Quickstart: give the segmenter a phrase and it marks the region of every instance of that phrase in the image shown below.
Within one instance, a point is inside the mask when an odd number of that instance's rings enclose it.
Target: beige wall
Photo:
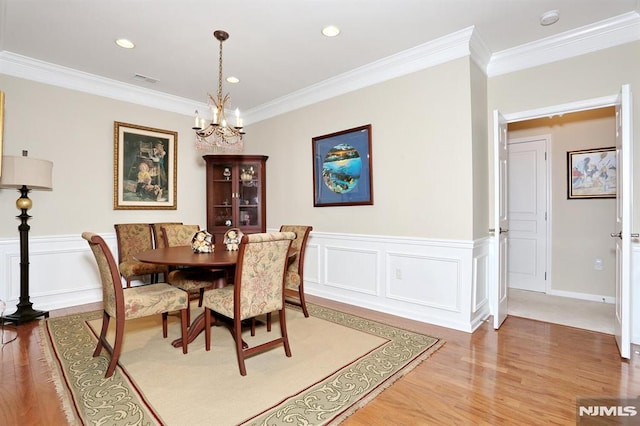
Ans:
[[[268,186],[267,227],[274,228],[285,222],[310,222],[317,231],[467,240],[486,235],[491,224],[492,188],[491,151],[492,138],[491,111],[496,108],[505,114],[615,94],[623,83],[631,83],[633,90],[640,91],[640,42],[625,45],[538,67],[484,80],[482,72],[467,57],[353,92],[248,126],[244,152],[270,155],[267,165]],[[76,234],[87,229],[109,233],[116,222],[179,220],[204,224],[204,171],[200,153],[195,151],[190,117],[1,75],[0,89],[6,92],[4,150],[6,155],[19,155],[22,149],[28,149],[33,157],[51,159],[54,163],[54,191],[33,193],[32,235]],[[113,211],[113,124],[114,120],[178,131],[178,211]],[[368,123],[372,124],[374,206],[313,208],[311,138]],[[0,222],[0,237],[15,237],[18,223],[14,220],[16,191],[0,190],[0,207],[13,216]],[[635,129],[639,128],[640,95],[634,99]],[[488,108],[483,116],[483,99],[486,95]],[[636,152],[634,165],[637,171],[640,166]],[[46,204],[46,215],[37,209]],[[638,232],[639,219],[633,229]]]
[[[473,206],[471,194],[474,177],[470,99],[470,60],[464,58],[316,104],[248,127],[244,153],[267,154],[267,226],[274,229],[286,222],[313,224],[315,231],[470,240],[473,236]],[[54,163],[54,192],[33,192],[32,235],[78,234],[85,230],[112,232],[114,223],[177,220],[205,225],[204,195],[205,191],[203,160],[195,148],[189,117],[0,75],[0,88],[6,92],[5,155],[20,155],[21,149],[28,149],[31,157],[51,159]],[[131,211],[113,211],[113,121],[120,121],[178,132],[178,211],[135,210]],[[373,185],[374,206],[313,208],[311,138],[368,123],[372,124]],[[18,221],[4,220],[0,222],[0,237],[16,237]],[[8,207],[12,217],[17,191],[1,190],[0,205]]]
[[[194,148],[194,141],[191,130],[192,118],[154,109],[16,78],[0,74],[0,90],[5,91],[4,155],[20,155],[23,149],[29,150],[29,157],[52,160],[53,164],[53,192],[35,191],[31,194],[34,206],[30,211],[30,236],[57,235],[80,235],[81,231],[113,232],[113,223],[178,220],[205,225],[204,190],[204,162]],[[178,174],[178,210],[113,210],[114,120],[178,132],[177,168]],[[13,218],[20,212],[15,208],[15,201],[19,196],[19,192],[9,189],[0,189],[0,238],[17,238],[19,221]]]
[[[473,206],[471,194],[474,176],[472,161],[469,59],[464,58],[350,93],[252,125],[246,130],[252,137],[248,150],[269,154],[267,171],[268,225],[273,228],[287,222],[302,222],[312,224],[315,231],[454,239],[471,239],[473,235]],[[312,138],[370,123],[372,127],[373,184],[374,206],[313,208]]]
[[[552,228],[551,247],[552,268],[550,272],[552,290],[615,297],[615,240],[608,235],[615,230],[615,218],[616,210],[615,199],[567,199],[567,152],[571,151],[596,148],[611,147],[615,145],[615,110],[612,107],[565,115],[561,117],[545,118],[509,124],[509,139],[533,136],[549,135],[551,139],[548,158],[550,162],[551,218],[550,223]],[[604,270],[595,270],[594,266],[596,257],[603,260]]]
[[[623,84],[630,84],[632,93],[636,92],[633,98],[633,127],[635,128],[634,145],[637,146],[640,124],[640,42],[634,42],[565,60],[495,77],[489,79],[489,112],[498,109],[504,114],[520,112],[591,99],[616,95]],[[640,230],[640,208],[634,208],[633,232]],[[634,167],[636,174],[640,173],[640,152],[636,149],[634,155]],[[640,185],[635,185],[633,201],[640,200]],[[493,127],[490,123],[489,135],[493,135]],[[487,118],[491,124],[492,117]]]
[[[489,187],[490,183],[488,154],[490,145],[487,132],[487,77],[483,70],[478,67],[475,62],[471,62],[471,110],[473,127],[472,144],[473,180],[472,184],[473,204],[473,238],[477,239],[487,235],[489,219]]]

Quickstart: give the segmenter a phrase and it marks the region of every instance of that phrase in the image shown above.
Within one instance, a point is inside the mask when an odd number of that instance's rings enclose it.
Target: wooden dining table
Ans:
[[[228,269],[226,276],[233,276],[238,258],[238,251],[227,251],[225,244],[215,244],[213,253],[194,253],[191,246],[179,246],[151,249],[145,251],[134,255],[135,259],[142,262],[172,266],[176,266],[199,267],[211,269]],[[190,343],[204,330],[205,322],[204,310],[190,324],[187,331],[187,335],[188,343]],[[221,288],[228,284],[224,277],[212,284],[216,288]],[[172,341],[172,346],[177,348],[182,346],[182,337]],[[288,259],[289,265],[295,258],[296,254],[295,250],[290,250]]]
[[[199,267],[211,269],[229,269],[227,276],[232,276],[238,259],[238,251],[227,251],[224,244],[220,244],[215,246],[213,253],[194,253],[191,246],[179,246],[151,249],[144,251],[133,256],[136,260],[149,263],[180,267]],[[204,311],[194,319],[188,327],[187,334],[188,343],[190,343],[205,329]],[[219,288],[228,285],[224,277],[213,283],[213,287]],[[182,338],[178,338],[172,342],[172,346],[177,347],[181,347],[182,343]]]

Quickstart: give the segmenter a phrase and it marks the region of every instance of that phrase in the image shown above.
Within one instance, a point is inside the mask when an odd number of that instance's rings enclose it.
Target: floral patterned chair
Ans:
[[[138,261],[134,259],[134,255],[143,251],[153,248],[153,239],[151,226],[147,223],[128,223],[126,224],[115,224],[114,226],[116,233],[118,249],[118,268],[122,276],[126,281],[126,287],[130,287],[132,279],[150,274],[152,283],[158,282],[158,273],[167,274],[167,267],[163,265],[157,265]]]
[[[287,335],[284,294],[284,279],[290,246],[295,237],[294,232],[276,232],[244,235],[240,243],[234,284],[223,287],[205,291],[203,301],[205,309],[205,349],[210,351],[211,341],[211,325],[213,311],[233,320],[233,328],[232,332],[235,342],[240,374],[246,376],[245,358],[275,346],[283,345],[287,357],[292,356]],[[244,348],[241,334],[243,320],[254,318],[278,310],[281,336],[268,342],[252,347]]]
[[[220,269],[209,269],[193,267],[170,270],[167,277],[167,282],[191,294],[199,292],[199,306],[202,306],[202,299],[205,289],[211,288],[219,284],[220,280],[225,279],[225,271]],[[191,246],[193,237],[200,229],[199,225],[169,224],[163,226],[161,230],[165,247],[184,246]]]
[[[182,346],[183,353],[187,354],[187,314],[189,305],[187,293],[166,283],[159,283],[128,288],[123,288],[120,279],[120,274],[110,249],[102,237],[94,233],[85,232],[81,235],[88,242],[96,260],[101,278],[103,293],[103,321],[98,343],[93,353],[93,357],[98,356],[103,348],[112,356],[105,374],[106,378],[110,377],[114,371],[120,355],[124,334],[124,321],[147,316],[162,314],[163,337],[167,338],[167,320],[168,312],[180,311]],[[106,338],[109,323],[111,318],[115,318],[116,324],[115,337],[113,347]]]
[[[157,248],[162,248],[166,247],[163,236],[162,231],[162,227],[169,225],[182,225],[182,222],[166,222],[162,223],[152,223],[151,226],[153,235],[154,247]]]
[[[287,294],[285,299],[287,303],[293,304],[301,307],[305,317],[309,317],[304,294],[303,268],[307,241],[309,235],[313,228],[312,226],[298,225],[281,225],[280,232],[295,232],[296,238],[292,243],[291,249],[295,252],[296,257],[288,267],[285,278],[285,283],[286,293],[294,293],[295,297],[291,297]]]

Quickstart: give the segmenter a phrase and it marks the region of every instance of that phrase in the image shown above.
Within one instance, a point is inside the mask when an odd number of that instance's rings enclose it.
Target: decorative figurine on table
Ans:
[[[192,248],[194,253],[212,253],[214,250],[213,239],[213,235],[204,230],[200,230],[193,236],[192,241]]]
[[[223,172],[223,176],[224,176],[226,180],[229,180],[231,176],[231,170],[227,167],[225,167]]]
[[[224,242],[227,251],[237,251],[239,248],[239,244],[243,234],[238,228],[232,228],[227,231],[224,236]]]

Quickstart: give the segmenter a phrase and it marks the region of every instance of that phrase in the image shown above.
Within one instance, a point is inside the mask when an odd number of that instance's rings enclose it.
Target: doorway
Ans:
[[[513,293],[513,305],[509,301],[509,314],[607,332],[613,328],[614,315],[600,316],[595,313],[612,311],[615,300],[615,242],[608,236],[615,227],[616,208],[615,199],[568,199],[569,176],[568,171],[567,152],[615,146],[615,107],[604,107],[512,123],[508,125],[510,155],[509,160],[509,279],[509,293]],[[592,319],[601,318],[602,323],[594,325]],[[609,306],[596,306],[602,302]]]

